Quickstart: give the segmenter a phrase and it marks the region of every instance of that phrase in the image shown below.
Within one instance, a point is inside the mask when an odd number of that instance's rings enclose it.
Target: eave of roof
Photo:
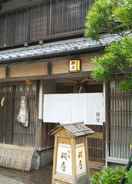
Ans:
[[[85,124],[81,122],[82,123],[73,123],[65,124],[61,124],[55,128],[50,131],[51,136],[52,135],[55,135],[56,134],[64,128],[64,129],[68,131],[71,135],[76,137],[85,136],[89,134],[93,134],[94,132],[92,129],[88,128]]]
[[[110,44],[111,42],[120,40],[121,38],[122,37],[116,34],[108,34],[101,36],[101,37],[98,41],[90,39],[91,38],[77,38],[66,40],[53,42],[51,43],[45,43],[41,45],[32,46],[19,48],[1,51],[0,52],[0,63],[2,64],[9,63],[18,62],[25,59],[30,59],[43,57],[47,57],[51,56],[62,55],[64,52],[66,56],[66,54],[80,52],[84,51],[84,50],[88,52],[92,50],[98,49],[106,46]]]

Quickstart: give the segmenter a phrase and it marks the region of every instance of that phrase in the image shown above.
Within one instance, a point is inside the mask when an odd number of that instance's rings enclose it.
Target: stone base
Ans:
[[[40,165],[38,159],[39,161],[39,156],[34,149],[35,148],[29,147],[20,146],[4,144],[0,144],[0,166],[3,167],[15,169],[20,170],[26,171],[30,171],[32,169],[36,169],[36,167],[39,167],[35,165]]]
[[[46,149],[48,150],[44,150],[39,152],[40,158],[40,166],[41,168],[46,166],[47,165],[51,164],[53,161],[53,149]]]
[[[52,179],[52,184],[90,184],[90,180],[89,179],[87,174],[86,176],[86,174],[79,177],[65,177],[62,175],[57,175],[56,173]]]
[[[77,180],[77,184],[90,184],[90,183],[89,179],[87,175],[81,177]]]
[[[41,167],[44,167],[52,162],[53,158],[53,149],[49,149],[40,151],[34,150],[36,149],[32,147],[16,146],[17,145],[0,144],[0,166],[2,167],[9,168],[26,171],[35,170],[33,169],[37,170]]]
[[[32,162],[31,166],[31,170],[38,170],[40,167],[40,156],[38,152],[36,151],[35,151],[32,158],[32,160],[31,164]]]

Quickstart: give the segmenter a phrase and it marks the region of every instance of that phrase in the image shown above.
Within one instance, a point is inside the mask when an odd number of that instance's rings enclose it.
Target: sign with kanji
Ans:
[[[83,123],[79,123],[67,124],[61,125],[51,131],[51,135],[55,135],[54,154],[53,167],[53,171],[52,184],[87,184],[91,182],[89,182],[88,171],[88,156],[87,139],[87,135],[90,135],[94,133],[91,129],[90,129]]]
[[[81,61],[78,59],[72,59],[74,60],[70,60],[69,65],[69,71],[72,72],[79,72],[81,69]]]
[[[84,144],[77,144],[76,147],[76,165],[77,175],[80,175],[86,172],[86,162],[85,153],[85,149]]]
[[[56,172],[60,174],[64,174],[67,175],[72,176],[72,165],[71,150],[71,145],[65,144],[59,144],[58,147],[57,159],[57,163]]]

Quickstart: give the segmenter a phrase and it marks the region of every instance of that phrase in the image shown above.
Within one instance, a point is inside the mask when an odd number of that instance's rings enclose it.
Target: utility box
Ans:
[[[89,184],[88,171],[88,156],[87,139],[87,135],[91,134],[95,133],[94,132],[82,123],[77,123],[75,124],[69,124],[61,126],[59,126],[55,129],[53,130],[51,134],[55,135],[54,156],[53,165],[53,169],[52,184]]]

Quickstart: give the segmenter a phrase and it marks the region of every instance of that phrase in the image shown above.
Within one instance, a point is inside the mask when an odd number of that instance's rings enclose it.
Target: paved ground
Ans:
[[[0,184],[51,184],[51,180],[52,170],[50,166],[49,166],[44,169],[40,169],[39,171],[33,171],[28,173],[26,172],[20,172],[15,170],[0,168]]]
[[[51,166],[48,166],[44,168],[37,171],[28,172],[16,171],[16,170],[0,168],[0,184],[51,184],[52,170]],[[90,173],[92,174],[97,170],[99,170],[103,167],[104,163],[94,162],[89,162],[90,168]],[[95,169],[96,167],[96,170]]]
[[[6,177],[2,175],[0,175],[0,184],[8,184],[6,183],[11,184],[24,184],[21,182],[19,182],[15,180],[8,177]]]

